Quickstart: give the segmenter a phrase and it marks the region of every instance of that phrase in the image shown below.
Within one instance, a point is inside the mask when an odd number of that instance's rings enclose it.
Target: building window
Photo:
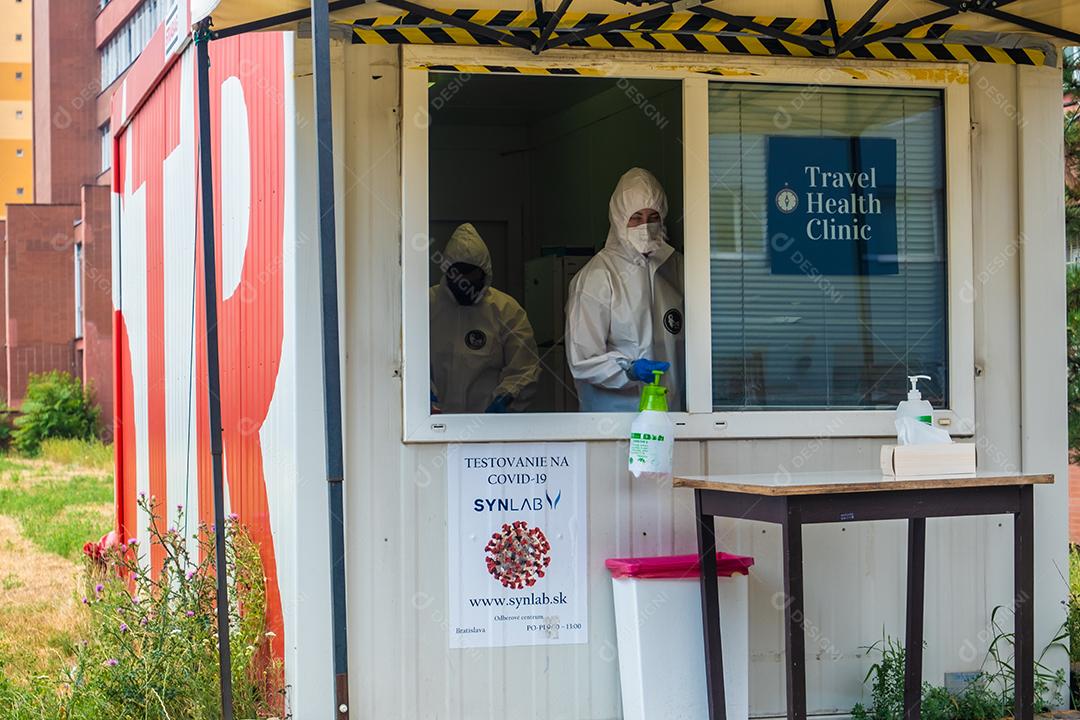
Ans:
[[[625,280],[626,294],[654,291],[660,319],[654,343],[673,349],[669,379],[676,386],[684,376],[681,359],[682,329],[682,83],[662,79],[625,81],[614,78],[525,78],[494,75],[463,80],[455,73],[432,73],[429,91],[430,195],[428,289],[429,309],[432,410],[445,414],[484,413],[499,397],[510,396],[505,408],[514,413],[574,412],[636,407],[638,388],[605,345],[619,342],[617,335],[633,331],[619,324],[627,310],[618,304],[602,307],[591,299],[592,284],[571,282],[587,266],[590,279],[608,271],[603,258],[592,259],[605,244],[609,201],[622,175],[635,166],[645,169],[667,196],[666,239],[648,276],[628,262],[610,271],[633,276]],[[460,294],[474,292],[474,302],[494,311],[490,324],[476,323]],[[457,274],[466,266],[479,267],[485,275],[482,287],[474,282],[463,290]],[[623,377],[602,380],[615,389],[576,382],[575,373],[607,373]],[[595,313],[596,323],[611,323],[613,335],[599,338],[582,318]],[[668,397],[672,410],[683,410],[681,386]],[[489,104],[492,97],[515,98],[497,110]],[[629,157],[615,148],[648,148]],[[475,188],[469,200],[460,196],[463,185]],[[671,331],[662,328],[665,311],[670,313]],[[460,147],[476,148],[467,162]],[[602,229],[594,221],[598,215],[606,220]],[[583,327],[581,334],[569,333],[569,327]],[[560,219],[549,210],[562,206]],[[568,204],[567,193],[578,199]]]
[[[74,245],[74,304],[75,326],[75,338],[83,338],[84,312],[83,283],[84,262],[83,246],[81,242]]]
[[[99,129],[100,139],[100,159],[101,165],[100,167],[102,172],[109,170],[111,166],[113,148],[110,127],[110,122],[106,121]]]
[[[22,80],[23,78],[23,72],[21,71],[16,71],[15,74],[15,79],[18,80]]]
[[[21,110],[17,110],[16,109],[15,114],[16,119],[22,119],[23,117],[23,111]]]
[[[20,42],[24,39],[22,33],[16,33],[15,36],[15,40],[16,42]]]
[[[139,56],[162,21],[164,4],[161,0],[144,0],[140,6],[103,46],[100,54],[101,80],[102,86],[106,87],[116,80]]]
[[[20,158],[24,156],[24,149],[22,148],[16,148],[15,153],[16,157]]]
[[[406,440],[428,442],[626,437],[634,410],[620,406],[584,413],[582,381],[603,389],[624,387],[618,370],[598,376],[571,354],[570,298],[581,296],[581,269],[607,241],[609,200],[621,175],[633,166],[648,169],[667,193],[666,236],[682,257],[682,313],[657,311],[653,285],[646,283],[624,313],[613,298],[634,270],[595,285],[590,301],[612,308],[587,326],[602,340],[618,366],[628,359],[620,345],[642,326],[652,328],[652,342],[632,356],[669,361],[673,372],[663,378],[680,435],[687,438],[886,436],[894,431],[895,405],[906,396],[906,375],[930,375],[920,388],[935,408],[935,421],[959,436],[974,431],[974,317],[963,290],[972,284],[970,197],[961,190],[970,183],[970,159],[963,141],[970,125],[967,79],[932,78],[904,83],[876,76],[877,85],[857,77],[824,86],[811,68],[760,66],[752,80],[712,80],[688,70],[680,81],[658,70],[656,77],[620,78],[613,62],[604,78],[481,76],[418,70],[403,74],[405,112],[424,121],[402,125],[403,162],[417,170],[404,176],[403,306]],[[528,318],[541,368],[532,401],[487,424],[474,417],[488,409],[473,397],[454,407],[441,407],[440,376],[473,371],[453,365],[462,357],[488,358],[496,333],[453,326],[448,336],[468,348],[455,356],[440,350],[451,321],[435,314],[434,301],[455,262],[445,244],[461,223],[487,244],[493,282]],[[442,380],[457,404],[464,386]],[[665,332],[681,335],[674,350],[664,345]],[[481,98],[504,98],[495,114]],[[649,245],[644,237],[628,234],[628,243]]]
[[[945,227],[944,116],[941,92],[930,90],[820,88],[809,98],[802,87],[712,83],[709,93],[713,409],[770,408],[811,409],[893,407],[905,397],[905,375],[929,375],[922,392],[937,408],[948,406],[946,232]]]
[[[20,196],[24,195],[24,188],[22,187],[17,187],[16,190],[16,195]]]

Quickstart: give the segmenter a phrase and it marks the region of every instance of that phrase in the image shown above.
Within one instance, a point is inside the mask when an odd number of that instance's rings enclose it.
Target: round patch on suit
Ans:
[[[480,350],[486,345],[487,337],[483,330],[475,329],[467,332],[464,339],[465,344],[469,349],[476,350]]]
[[[672,308],[665,313],[663,321],[665,327],[670,334],[678,334],[681,332],[683,325],[683,318],[681,312],[677,309]]]

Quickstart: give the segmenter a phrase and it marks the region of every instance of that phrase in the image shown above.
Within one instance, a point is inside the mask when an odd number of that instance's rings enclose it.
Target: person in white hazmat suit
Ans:
[[[441,264],[444,274],[441,282],[429,289],[431,383],[432,411],[452,413],[496,413],[525,410],[535,391],[540,374],[539,357],[532,327],[524,310],[512,297],[492,287],[492,264],[489,250],[473,225],[466,222],[455,229],[447,245]]]
[[[609,203],[610,226],[605,245],[572,280],[566,312],[566,355],[578,392],[580,410],[587,412],[637,412],[641,385],[653,381],[653,370],[664,370],[663,384],[668,388],[669,408],[673,411],[683,411],[682,370],[684,366],[683,265],[681,254],[668,244],[664,220],[668,210],[665,192],[651,172],[635,167],[621,176]]]

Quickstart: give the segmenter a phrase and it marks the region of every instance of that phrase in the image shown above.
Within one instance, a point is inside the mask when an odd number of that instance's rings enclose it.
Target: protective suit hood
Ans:
[[[648,171],[641,168],[633,168],[622,175],[611,197],[609,205],[609,221],[610,225],[605,248],[632,257],[640,257],[629,241],[627,224],[631,216],[638,211],[646,208],[655,210],[660,214],[662,224],[668,211],[666,194],[657,179]],[[666,242],[666,238],[659,252],[665,259],[672,249]]]
[[[447,275],[450,267],[457,263],[468,263],[479,267],[486,273],[481,298],[492,285],[492,262],[489,249],[475,228],[471,223],[464,223],[456,228],[448,241],[441,266],[444,274],[442,284],[447,293],[451,293],[448,286],[450,279]]]

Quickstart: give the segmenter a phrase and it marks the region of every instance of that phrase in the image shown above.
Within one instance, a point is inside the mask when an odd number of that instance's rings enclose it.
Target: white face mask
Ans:
[[[633,248],[641,254],[646,255],[656,251],[660,248],[665,239],[664,224],[656,222],[649,222],[627,229],[627,238]]]

